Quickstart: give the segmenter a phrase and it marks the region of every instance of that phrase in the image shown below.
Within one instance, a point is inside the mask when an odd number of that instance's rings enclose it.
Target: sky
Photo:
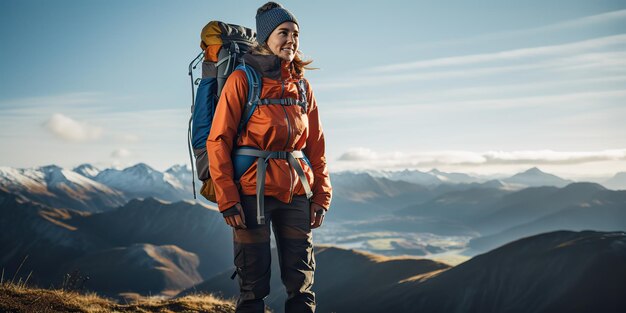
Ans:
[[[318,103],[325,133],[328,163],[331,171],[369,169],[432,169],[479,174],[514,173],[537,165],[542,170],[569,178],[608,177],[626,168],[626,1],[392,1],[321,1],[281,1],[300,21],[300,48],[318,69],[306,72]],[[199,37],[202,27],[213,19],[255,28],[255,10],[266,1],[69,1],[0,0],[0,165],[22,168],[54,164],[70,168],[86,162],[102,167],[122,167],[142,162],[162,171],[175,164],[189,164],[186,140],[191,98],[187,64],[200,52]]]

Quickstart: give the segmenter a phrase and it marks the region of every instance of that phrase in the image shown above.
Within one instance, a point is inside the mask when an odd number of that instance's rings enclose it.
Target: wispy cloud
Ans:
[[[594,15],[587,16],[542,26],[523,29],[496,32],[474,36],[413,45],[418,48],[439,47],[453,46],[457,45],[470,44],[474,45],[478,43],[487,42],[500,39],[525,37],[530,36],[535,36],[539,35],[544,36],[548,33],[553,33],[563,31],[572,31],[578,29],[590,28],[626,20],[626,10],[617,10]]]
[[[499,61],[502,60],[515,60],[532,57],[543,56],[552,56],[566,54],[578,54],[586,51],[609,47],[626,43],[626,35],[622,34],[563,44],[510,50],[497,52],[441,58],[381,66],[372,68],[371,71],[376,73],[395,72],[436,67],[451,66],[461,66],[479,63]]]
[[[616,35],[566,44],[503,51],[491,53],[467,55],[418,61],[380,66],[368,69],[359,74],[352,74],[348,77],[339,77],[331,78],[316,85],[316,89],[325,90],[390,85],[405,84],[417,81],[426,81],[460,79],[473,79],[490,76],[526,73],[545,73],[545,77],[554,77],[559,75],[566,79],[574,75],[605,77],[612,75],[619,75],[626,70],[626,35]]]
[[[101,137],[103,132],[102,128],[78,121],[59,113],[55,113],[45,122],[43,126],[52,133],[52,134],[61,139],[70,142],[82,142],[95,140]]]
[[[478,152],[454,150],[411,152],[387,152],[381,153],[365,148],[354,148],[344,153],[337,159],[338,167],[353,169],[394,169],[417,168],[428,168],[451,165],[472,166],[505,165],[573,165],[593,162],[614,161],[626,161],[626,149],[621,149],[594,151],[564,151],[542,150],[510,151],[492,151]]]
[[[27,97],[11,99],[6,99],[0,100],[0,109],[8,109],[30,107],[55,107],[71,105],[85,105],[98,103],[102,94],[97,92],[75,92],[71,93],[33,97]]]
[[[456,100],[446,99],[444,93],[442,97],[429,97],[381,98],[364,100],[359,107],[359,102],[332,102],[325,111],[339,118],[348,117],[352,118],[363,117],[379,118],[386,117],[399,119],[412,118],[419,114],[425,114],[425,110],[443,112],[466,110],[474,111],[485,110],[507,110],[511,109],[541,107],[547,109],[567,109],[580,108],[595,109],[599,106],[604,105],[615,106],[621,104],[620,100],[626,98],[626,90],[604,90],[600,91],[574,92],[558,94],[531,96],[494,97],[490,98],[466,100]]]

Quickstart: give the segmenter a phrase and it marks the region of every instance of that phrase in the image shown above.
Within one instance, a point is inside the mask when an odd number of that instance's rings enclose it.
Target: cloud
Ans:
[[[132,155],[132,154],[129,150],[122,148],[120,148],[115,150],[111,153],[111,157],[118,159],[122,158],[126,158]]]
[[[436,47],[446,47],[464,44],[471,44],[495,42],[504,39],[527,37],[545,37],[548,33],[564,31],[575,31],[583,28],[598,27],[598,25],[623,21],[626,17],[626,10],[618,10],[577,18],[543,26],[517,30],[511,30],[454,39],[435,42],[414,44],[413,47],[422,49]]]
[[[92,105],[99,103],[99,99],[102,95],[101,93],[93,92],[75,92],[73,93],[67,93],[55,95],[9,99],[0,101],[0,109],[15,108],[36,107],[40,108],[45,107],[82,106]]]
[[[447,66],[460,66],[478,63],[491,62],[501,60],[509,60],[540,56],[552,56],[564,54],[575,54],[594,49],[613,46],[626,43],[626,34],[615,35],[597,38],[564,44],[518,49],[489,53],[450,57],[395,64],[371,68],[371,71],[376,73],[393,72]]]
[[[399,152],[393,152],[379,153],[367,148],[353,148],[341,155],[337,160],[342,168],[361,169],[394,169],[417,168],[428,168],[451,165],[457,166],[514,165],[573,165],[593,162],[614,161],[626,161],[626,149],[620,149],[593,151],[564,151],[542,150],[504,151],[496,151],[476,152],[456,150],[442,151],[428,151],[407,153]]]
[[[60,139],[71,142],[81,142],[92,141],[100,138],[103,132],[102,128],[90,125],[84,122],[80,122],[59,113],[55,113],[44,123],[44,127],[50,131]]]
[[[342,77],[331,78],[316,85],[316,89],[327,90],[386,85],[393,85],[404,84],[416,81],[425,81],[459,79],[470,79],[514,73],[537,73],[548,71],[545,75],[567,80],[575,78],[575,74],[585,77],[607,77],[620,74],[626,65],[626,34],[597,38],[566,44],[519,49],[480,54],[458,56],[417,61],[413,62],[393,64],[365,69],[361,74]]]

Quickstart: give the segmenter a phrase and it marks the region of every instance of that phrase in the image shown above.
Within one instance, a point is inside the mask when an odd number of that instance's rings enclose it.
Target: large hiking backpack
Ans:
[[[242,55],[255,45],[255,32],[248,28],[216,21],[211,21],[202,29],[200,46],[203,51],[189,63],[189,72],[192,88],[192,97],[191,116],[188,129],[188,142],[189,154],[192,167],[192,180],[194,199],[196,198],[194,171],[194,164],[192,154],[192,148],[196,161],[197,176],[203,183],[201,192],[209,201],[216,202],[214,191],[210,177],[206,147],[206,141],[210,131],[217,101],[226,80],[240,63]],[[202,78],[194,80],[193,71],[202,61]],[[194,85],[198,85],[197,92],[194,96]]]

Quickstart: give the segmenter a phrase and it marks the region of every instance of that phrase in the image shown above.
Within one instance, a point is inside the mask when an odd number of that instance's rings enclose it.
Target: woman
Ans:
[[[324,138],[316,101],[310,86],[303,76],[311,61],[303,61],[299,49],[299,25],[294,15],[277,3],[269,2],[258,9],[256,17],[258,46],[243,57],[245,64],[252,67],[262,78],[261,99],[272,100],[257,106],[248,122],[238,135],[238,127],[248,95],[248,82],[244,71],[236,70],[229,77],[220,96],[207,145],[211,176],[214,183],[219,208],[227,224],[233,228],[235,262],[240,286],[240,296],[237,303],[237,312],[264,312],[264,298],[270,292],[270,222],[275,234],[282,280],[289,295],[284,307],[286,312],[315,312],[315,295],[311,290],[315,265],[311,230],[322,225],[325,213],[330,206],[331,188],[325,155]],[[234,175],[232,156],[244,146],[261,151],[285,151],[300,158],[289,159],[284,152],[252,164],[238,180]],[[266,164],[264,183],[263,201],[257,204],[257,170]],[[263,208],[264,221],[255,217],[259,207]],[[306,195],[309,187],[313,194],[309,199]]]

